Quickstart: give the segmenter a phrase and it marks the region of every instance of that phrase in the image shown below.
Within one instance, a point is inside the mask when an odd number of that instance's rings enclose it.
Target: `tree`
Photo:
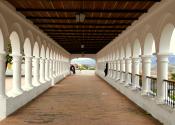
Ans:
[[[6,67],[7,69],[7,65],[12,63],[12,56],[10,55],[12,52],[11,44],[9,43],[7,47],[7,51],[6,60]]]
[[[172,73],[171,75],[171,79],[174,80],[175,80],[175,73]]]

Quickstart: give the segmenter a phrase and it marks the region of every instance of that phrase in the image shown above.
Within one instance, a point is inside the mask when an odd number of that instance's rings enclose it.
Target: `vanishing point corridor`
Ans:
[[[68,77],[48,90],[37,98],[32,101],[11,115],[6,119],[0,122],[0,125],[60,125],[162,125],[158,121],[153,118],[147,113],[142,110],[120,93],[115,90],[111,87],[104,81],[98,77],[92,74],[91,75],[85,74],[77,75],[72,75]]]

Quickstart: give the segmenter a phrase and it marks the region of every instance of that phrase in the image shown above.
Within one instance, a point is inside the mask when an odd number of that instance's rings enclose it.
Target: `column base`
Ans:
[[[30,85],[25,85],[24,88],[26,90],[30,90],[34,88],[34,86]]]
[[[40,86],[42,84],[38,81],[35,81],[33,84],[34,87]]]
[[[165,104],[164,98],[160,97],[157,97],[156,100],[156,104],[160,105]]]
[[[131,87],[132,92],[133,91],[136,91],[137,89],[137,87],[135,85]]]
[[[130,86],[129,83],[125,83],[124,86],[125,87],[129,87]]]
[[[41,84],[42,84],[48,81],[44,80],[46,79],[42,79],[40,80]]]
[[[13,95],[11,96],[15,96],[20,95],[24,92],[22,89],[13,89],[12,92]]]

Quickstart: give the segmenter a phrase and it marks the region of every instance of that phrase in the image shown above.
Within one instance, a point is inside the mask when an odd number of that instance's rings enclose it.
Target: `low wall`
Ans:
[[[0,120],[4,119],[5,118],[9,115],[11,114],[29,102],[33,99],[40,95],[40,94],[44,92],[49,88],[58,82],[62,80],[68,75],[70,74],[67,72],[54,78],[50,81],[48,81],[44,83],[43,83],[39,86],[33,88],[33,89],[26,91],[25,91],[21,94],[17,96],[14,97],[0,98]]]
[[[134,90],[130,87],[125,87],[124,84],[126,83],[119,83],[119,81],[116,81],[111,79],[107,77],[104,77],[104,74],[101,72],[96,72],[96,74],[104,80],[110,85],[116,89],[116,90],[120,92],[128,98],[133,102],[143,109],[147,112],[149,113],[155,118],[165,125],[175,125],[175,114],[174,109],[171,108],[165,105],[161,104],[156,104],[156,98],[155,98],[148,96],[143,96],[141,95],[141,91],[138,91]]]

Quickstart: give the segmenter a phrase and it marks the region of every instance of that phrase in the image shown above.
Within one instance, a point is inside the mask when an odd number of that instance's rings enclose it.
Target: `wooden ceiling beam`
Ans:
[[[110,18],[112,17],[85,17],[85,20],[116,20],[114,21],[119,20],[128,20],[126,21],[131,20],[136,20],[139,18],[131,17],[117,17],[119,18],[114,17]],[[53,20],[75,20],[75,17],[46,17],[32,16],[26,16],[27,19],[35,20],[36,19]]]
[[[117,34],[122,32],[45,32],[48,34]]]
[[[57,30],[61,31],[70,30],[78,30],[76,31],[85,30],[92,30],[90,31],[95,30],[124,30],[127,28],[65,28],[67,27],[63,28],[54,28],[44,27],[40,27],[40,29],[47,30]]]
[[[91,2],[91,1],[94,2],[95,1],[95,2],[160,2],[161,0],[86,0],[86,1],[90,1]],[[50,1],[64,1],[64,0],[42,0],[42,1],[48,1],[49,3]],[[73,1],[79,1],[79,2],[82,2],[82,0],[73,0]],[[20,0],[20,1],[26,1],[26,0]],[[66,0],[66,1],[72,1],[72,0]],[[36,1],[36,0],[33,0],[33,1]],[[32,1],[32,0],[31,1]]]
[[[66,31],[68,32],[63,31],[59,32],[61,31],[45,31],[45,30],[43,31],[50,34],[54,34],[65,33],[82,33],[80,34],[85,33],[101,33],[106,34],[117,33],[121,33],[121,31],[111,31],[107,32],[106,30],[105,32],[99,31],[94,31],[96,32],[92,31],[92,32],[87,31],[89,32],[85,31],[80,31],[82,32],[78,31]]]
[[[26,12],[62,12],[73,13],[71,12],[79,13],[81,12],[86,13],[90,12],[90,13],[94,12],[95,13],[146,13],[147,11],[147,9],[117,9],[119,8],[113,9],[61,9],[45,8],[16,8],[17,11]]]
[[[37,22],[36,24],[36,22],[33,24],[41,26],[42,25],[52,25],[56,26],[60,25],[63,26],[64,24],[64,26],[68,25],[71,26],[69,25],[76,26],[86,26],[84,25],[89,26],[117,26],[115,25],[124,26],[128,26],[132,24],[130,23],[111,23],[113,24],[105,23],[107,24],[103,23],[104,24],[100,23],[49,23]]]
[[[77,34],[74,35],[70,34],[64,34],[60,36],[69,36],[67,37],[72,36],[70,37],[75,36],[85,37],[88,36],[114,36],[115,37],[117,35],[105,34],[85,34],[87,35]],[[58,37],[56,36],[60,37],[57,35],[48,35],[52,37]]]

